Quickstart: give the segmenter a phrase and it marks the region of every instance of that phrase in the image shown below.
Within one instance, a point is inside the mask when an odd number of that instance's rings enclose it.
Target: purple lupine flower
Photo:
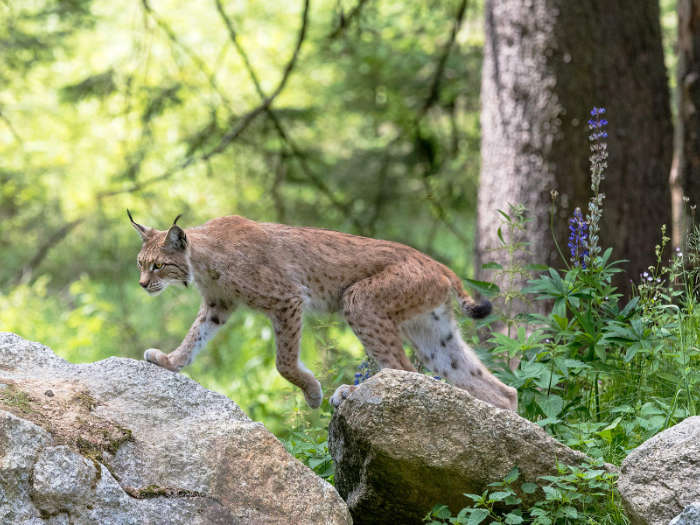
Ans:
[[[369,378],[372,375],[370,371],[370,364],[366,361],[364,361],[357,367],[359,371],[354,374],[354,385],[358,385]]]
[[[577,207],[574,211],[573,217],[569,219],[569,231],[568,246],[570,251],[571,261],[575,267],[580,266],[585,269],[586,267],[586,259],[589,255],[588,242],[588,224],[582,214],[581,209]]]
[[[600,229],[599,225],[602,214],[605,194],[600,191],[600,185],[605,176],[608,155],[606,139],[608,135],[604,128],[609,122],[600,116],[606,112],[605,108],[594,107],[590,113],[593,118],[588,121],[590,148],[592,155],[590,156],[591,188],[593,195],[588,204],[588,213],[586,217],[587,229],[587,249],[588,253],[584,256],[586,265],[596,264],[596,257],[600,254],[599,237]]]
[[[587,120],[588,127],[592,132],[588,139],[592,142],[596,142],[604,138],[608,137],[607,131],[603,130],[608,123],[608,121],[600,116],[606,112],[605,108],[598,108],[594,107],[591,111],[591,116],[594,118]]]

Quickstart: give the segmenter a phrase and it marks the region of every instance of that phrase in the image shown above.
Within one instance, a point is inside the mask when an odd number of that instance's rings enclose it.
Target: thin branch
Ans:
[[[225,150],[228,146],[242,134],[245,130],[259,115],[267,110],[284,88],[296,63],[302,43],[305,39],[308,19],[309,0],[305,0],[301,26],[298,35],[294,51],[283,71],[282,76],[276,88],[271,95],[265,97],[261,104],[247,113],[237,121],[234,127],[220,139],[219,143],[209,151],[198,156],[189,155],[162,173],[149,179],[136,183],[129,187],[117,190],[107,191],[99,193],[97,197],[99,199],[125,193],[133,193],[153,184],[167,179],[198,161],[206,161]]]
[[[467,0],[461,0],[451,31],[442,53],[438,60],[438,63],[433,78],[429,94],[424,103],[419,116],[420,119],[439,99],[439,93],[443,76],[447,61],[452,49],[458,33],[462,25],[467,6]]]
[[[280,120],[269,104],[265,105],[265,101],[271,98],[265,95],[258,77],[245,51],[238,40],[236,32],[230,19],[224,10],[220,0],[215,0],[218,11],[229,33],[230,38],[241,58],[259,96],[263,101],[262,109],[267,113],[274,126],[277,133],[296,159],[307,177],[331,203],[335,207],[349,219],[358,230],[362,232],[363,226],[353,215],[350,205],[338,199],[328,185],[309,166],[305,156],[285,129]],[[305,0],[304,12],[308,11],[309,1]]]
[[[14,138],[20,145],[23,144],[23,140],[10,120],[0,110],[0,118],[6,125],[10,131]]]
[[[214,74],[210,71],[205,62],[198,55],[179,40],[175,32],[167,23],[167,22],[158,15],[149,4],[149,0],[142,0],[142,4],[145,10],[153,19],[156,23],[163,31],[171,42],[182,50],[198,67],[207,78],[212,88],[227,105],[231,105],[230,104],[225,94],[219,87]]]
[[[328,185],[309,166],[305,156],[292,139],[285,131],[276,115],[273,112],[270,117],[280,138],[286,143],[290,151],[297,160],[307,177],[316,187],[331,203],[336,208],[348,218],[359,232],[364,231],[364,226],[352,213],[351,205],[338,199]]]
[[[442,53],[439,58],[433,77],[430,90],[416,119],[415,124],[416,129],[419,129],[420,122],[427,113],[429,109],[439,101],[440,89],[447,61],[456,40],[456,37],[462,25],[467,6],[467,0],[461,0],[449,36]],[[441,203],[440,199],[435,198],[429,181],[430,169],[423,172],[423,184],[427,199],[437,218],[441,222],[463,243],[468,244],[469,242],[466,236],[449,220],[448,215]]]
[[[367,0],[358,0],[358,2],[352,10],[345,16],[341,9],[339,23],[327,37],[328,40],[333,40],[339,37],[351,24],[353,20],[359,16],[363,7],[367,2]]]
[[[11,282],[11,286],[15,286],[25,279],[30,278],[35,269],[40,265],[54,246],[58,244],[77,226],[85,219],[83,218],[78,218],[64,225],[47,238],[39,247],[37,251],[34,255],[19,271]]]
[[[469,245],[469,239],[457,228],[453,222],[449,220],[447,213],[439,200],[433,193],[430,183],[430,178],[424,176],[422,179],[426,197],[432,208],[437,219],[444,224],[453,235],[466,245]]]
[[[389,149],[386,148],[383,156],[378,175],[377,192],[376,192],[373,204],[373,210],[371,215],[367,222],[370,236],[374,236],[376,229],[376,224],[379,219],[387,197],[387,181],[389,172],[390,154]]]
[[[244,65],[252,80],[258,94],[263,101],[266,98],[258,78],[254,71],[247,54],[240,44],[240,43],[237,37],[237,33],[234,28],[231,20],[226,13],[222,5],[220,0],[215,0],[217,10],[228,31],[230,40],[233,44],[244,63]]]
[[[297,60],[301,46],[305,38],[308,20],[309,0],[304,0],[304,5],[302,17],[302,22],[293,54],[286,66],[283,72],[282,77],[277,87],[269,96],[265,96],[261,89],[259,89],[259,82],[256,82],[258,92],[262,99],[262,103],[245,117],[249,120],[243,127],[243,129],[258,115],[270,108],[274,100],[284,88]],[[243,131],[235,128],[223,137],[218,145],[202,157],[206,159],[222,151]],[[233,31],[233,42],[239,50],[240,46],[235,37],[235,31]],[[223,16],[228,21],[227,26],[231,24],[224,12]],[[219,0],[216,0],[217,4],[217,10],[220,5]],[[250,67],[248,72],[253,72]],[[223,13],[223,8],[220,12]]]

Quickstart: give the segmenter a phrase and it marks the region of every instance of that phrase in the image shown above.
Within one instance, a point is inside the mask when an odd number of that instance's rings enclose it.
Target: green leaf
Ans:
[[[310,458],[308,462],[308,466],[313,469],[322,464],[328,460],[328,458]]]
[[[426,518],[430,518],[447,519],[451,517],[451,512],[448,506],[443,504],[439,504],[434,506],[431,510],[429,514]]]
[[[612,443],[612,432],[619,424],[622,420],[622,416],[618,416],[613,422],[603,429],[596,434],[600,435],[607,443]]]
[[[488,297],[492,297],[496,295],[500,292],[499,287],[493,283],[471,279],[466,278],[465,281],[467,286],[475,290],[483,295]]]
[[[490,494],[488,499],[490,500],[488,501],[496,502],[504,500],[506,498],[511,495],[511,491],[498,491]]]
[[[521,498],[520,498],[515,495],[511,495],[504,500],[504,504],[509,506],[513,506],[521,504],[522,502]]]
[[[503,268],[504,267],[500,264],[495,262],[489,262],[482,264],[482,269],[491,269],[502,270]]]
[[[594,349],[595,356],[603,363],[607,362],[606,361],[607,356],[605,344],[595,344]]]
[[[514,466],[511,470],[505,477],[503,481],[507,484],[511,484],[519,478],[520,472],[518,467]]]
[[[519,524],[524,522],[522,516],[513,512],[509,513],[505,516],[505,523],[508,524]]]
[[[629,363],[631,361],[641,348],[637,345],[631,345],[627,350],[624,357],[624,362]]]
[[[538,525],[550,525],[553,523],[551,518],[547,516],[545,511],[543,511],[543,514],[539,515],[533,523],[533,524]],[[539,509],[533,509],[536,510],[541,510]],[[535,516],[533,515],[531,511],[531,515]]]
[[[472,513],[467,522],[467,525],[478,525],[486,519],[489,515],[489,511],[485,509],[475,509]]]
[[[511,221],[511,217],[505,212],[504,211],[499,209],[499,210],[496,211],[504,218],[506,222],[510,222]]]
[[[542,487],[545,494],[546,500],[550,500],[559,501],[562,499],[562,495],[560,491],[556,488],[551,486]]]
[[[536,400],[537,404],[542,410],[545,415],[549,418],[555,418],[562,412],[564,404],[564,400],[558,395],[553,394],[548,397],[540,398]]]
[[[602,256],[601,261],[601,263],[604,267],[605,265],[609,259],[612,253],[612,247],[608,247],[605,251]]]
[[[538,486],[534,483],[528,482],[526,482],[521,485],[521,489],[523,493],[528,494],[532,494],[537,490]]]
[[[546,418],[541,420],[535,421],[536,424],[542,427],[559,423],[561,422],[561,420],[557,418]]]
[[[619,315],[624,318],[628,316],[635,308],[639,301],[639,296],[635,296],[630,300],[620,313]]]
[[[466,507],[460,510],[456,517],[450,520],[451,523],[462,524],[466,524],[467,521],[474,509]]]

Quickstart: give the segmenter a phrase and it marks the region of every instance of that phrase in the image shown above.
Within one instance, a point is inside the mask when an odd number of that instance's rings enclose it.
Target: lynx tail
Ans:
[[[460,279],[450,271],[451,275],[447,274],[460,307],[465,314],[473,318],[478,319],[487,317],[492,312],[492,305],[488,300],[484,300],[480,303],[475,302],[464,289]]]

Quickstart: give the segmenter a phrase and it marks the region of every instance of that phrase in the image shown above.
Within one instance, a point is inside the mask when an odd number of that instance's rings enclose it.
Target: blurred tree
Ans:
[[[60,202],[48,189],[45,177],[48,166],[40,162],[12,162],[14,157],[28,158],[34,136],[26,133],[22,121],[18,127],[15,119],[24,89],[23,81],[32,69],[48,64],[69,52],[72,45],[71,39],[77,32],[94,28],[95,18],[90,11],[92,0],[47,0],[34,2],[3,2],[0,8],[0,87],[0,119],[0,144],[3,154],[0,163],[0,251],[4,255],[0,271],[0,284],[15,285],[23,278],[29,279],[53,246],[57,244],[82,221],[78,218],[63,222],[60,216]]]
[[[491,252],[501,244],[497,234],[500,210],[507,211],[508,203],[525,205],[530,219],[521,239],[529,243],[537,263],[561,265],[555,252],[549,225],[551,190],[559,191],[554,229],[558,239],[565,239],[566,219],[577,205],[584,209],[589,195],[587,108],[606,106],[609,124],[610,165],[601,189],[607,195],[601,235],[603,246],[614,246],[614,259],[629,259],[627,278],[634,278],[650,264],[661,224],[669,224],[670,197],[668,185],[672,136],[669,97],[661,40],[658,1],[640,0],[579,2],[572,0],[487,0],[485,6],[486,37],[482,89],[482,167],[479,190],[477,248],[480,263],[495,259]]]
[[[700,0],[678,0],[678,48],[677,77],[677,99],[678,117],[675,132],[673,165],[671,179],[673,190],[673,205],[674,221],[673,244],[680,247],[684,232],[687,228],[687,212],[682,197],[687,197],[690,206],[697,206],[700,202]]]

